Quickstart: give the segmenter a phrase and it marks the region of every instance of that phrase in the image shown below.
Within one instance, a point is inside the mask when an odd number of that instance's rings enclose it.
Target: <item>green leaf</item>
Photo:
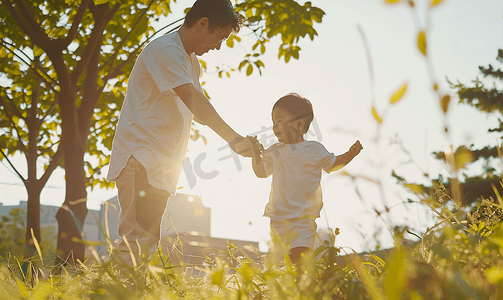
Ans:
[[[207,69],[207,65],[206,61],[200,59],[199,61],[201,65],[201,66],[205,71]]]
[[[441,98],[440,102],[442,110],[445,113],[443,114],[447,113],[451,98],[450,95],[445,95],[445,96]]]
[[[36,45],[35,44],[33,49],[34,53],[35,58],[36,57],[40,57],[44,52],[45,51]]]
[[[233,48],[234,44],[234,40],[231,38],[230,38],[226,41],[226,45],[230,48]]]
[[[249,64],[249,61],[245,60],[243,60],[239,65],[238,70],[240,70],[247,64]]]
[[[390,103],[393,104],[397,102],[403,97],[407,90],[407,84],[405,84],[393,94],[390,100]]]
[[[253,63],[255,64],[258,70],[260,75],[262,75],[262,70],[261,72],[260,66],[257,62]]]
[[[224,277],[224,270],[220,270],[218,271],[213,273],[211,277],[212,284],[220,286],[222,285]]]
[[[94,0],[95,5],[101,5],[109,2],[111,0]]]
[[[253,9],[251,8],[249,9],[247,9],[245,13],[247,19],[248,17],[248,19],[251,18],[253,15]]]
[[[423,30],[418,33],[417,40],[417,44],[418,48],[422,54],[426,56],[426,36]]]
[[[493,266],[486,270],[485,274],[487,279],[491,284],[496,285],[500,285],[500,287],[503,283],[503,268],[499,267],[496,265]]]
[[[285,63],[288,63],[289,62],[291,57],[291,53],[289,52],[287,52],[284,57]]]
[[[465,168],[467,164],[471,163],[474,159],[473,155],[471,151],[465,148],[458,148],[455,153],[455,166],[456,170],[459,170]]]
[[[406,285],[407,273],[406,273],[408,261],[403,250],[395,250],[388,260],[387,269],[387,275],[385,278],[385,285],[386,299],[394,299],[398,300],[401,299],[402,293]]]
[[[247,19],[249,21],[247,22],[254,23],[259,22],[263,19],[262,18],[261,16],[252,16]]]
[[[253,70],[253,66],[250,64],[249,64],[246,71],[246,75],[249,76],[252,74]]]
[[[404,188],[405,187],[410,191],[417,195],[421,195],[426,193],[425,192],[422,186],[417,184],[404,184]]]
[[[16,281],[18,287],[21,295],[26,299],[30,299],[30,296],[26,287],[22,281],[15,277],[14,277]]]
[[[35,246],[40,259],[43,266],[43,259],[42,254],[39,243],[36,238],[33,231],[33,228],[30,228],[32,239],[33,242]]]
[[[375,107],[372,107],[372,114],[374,118],[379,124],[382,123],[382,119],[380,115],[378,113]]]

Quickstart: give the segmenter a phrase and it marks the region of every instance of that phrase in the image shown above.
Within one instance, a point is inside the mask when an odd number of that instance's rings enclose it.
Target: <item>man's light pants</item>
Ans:
[[[138,264],[140,249],[138,243],[144,249],[148,249],[147,258],[157,250],[161,232],[160,228],[162,217],[171,194],[164,190],[158,189],[149,185],[145,168],[131,155],[126,166],[121,172],[119,176],[116,180],[118,191],[118,199],[120,207],[120,211],[118,232],[121,240],[118,246],[120,257],[130,265],[133,266],[133,258],[131,257],[130,250],[134,255],[135,259]]]

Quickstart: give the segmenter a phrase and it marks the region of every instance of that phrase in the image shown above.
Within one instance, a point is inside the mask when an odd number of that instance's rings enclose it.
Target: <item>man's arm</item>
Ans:
[[[358,155],[363,148],[359,140],[357,140],[350,148],[348,151],[343,154],[337,156],[336,160],[333,167],[328,171],[331,172],[339,170],[349,163],[354,157]]]
[[[229,144],[232,150],[241,155],[247,157],[251,157],[253,153],[251,141],[238,134],[226,123],[223,120],[218,114],[207,98],[190,83],[175,87],[174,90],[194,116],[213,130]]]

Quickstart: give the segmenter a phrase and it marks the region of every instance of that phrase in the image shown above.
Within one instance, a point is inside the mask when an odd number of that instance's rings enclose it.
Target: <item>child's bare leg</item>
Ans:
[[[289,255],[291,262],[295,264],[300,258],[302,253],[309,251],[311,249],[308,247],[297,247],[290,249],[290,251]]]

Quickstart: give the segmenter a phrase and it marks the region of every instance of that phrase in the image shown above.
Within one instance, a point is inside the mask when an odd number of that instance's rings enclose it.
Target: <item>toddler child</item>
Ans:
[[[340,169],[351,161],[363,148],[358,139],[346,153],[337,156],[328,152],[322,144],[316,141],[307,141],[303,139],[314,117],[312,105],[310,101],[295,93],[291,93],[279,99],[275,104],[272,110],[273,131],[279,142],[265,150],[254,136],[254,155],[252,159],[253,169],[257,177],[264,178],[273,175],[269,200],[263,216],[270,218],[270,224],[273,237],[273,244],[276,251],[280,249],[276,238],[280,239],[282,244],[289,245],[289,257],[294,264],[303,252],[313,251],[317,227],[315,219],[319,217],[322,206],[322,193],[320,184],[322,169],[328,173]]]

